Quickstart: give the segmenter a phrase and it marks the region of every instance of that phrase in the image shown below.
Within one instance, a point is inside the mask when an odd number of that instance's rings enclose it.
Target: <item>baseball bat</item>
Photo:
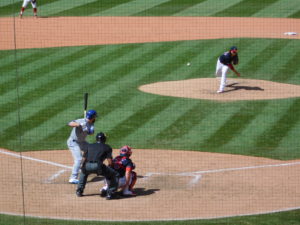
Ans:
[[[84,119],[86,116],[86,114],[88,102],[88,93],[85,93],[84,96]]]

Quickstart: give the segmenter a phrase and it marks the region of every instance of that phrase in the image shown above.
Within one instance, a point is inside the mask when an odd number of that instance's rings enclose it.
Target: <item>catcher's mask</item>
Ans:
[[[98,142],[105,143],[106,141],[106,135],[102,132],[101,132],[97,134],[96,137],[96,141]]]
[[[124,146],[120,149],[120,156],[123,156],[130,157],[132,153],[131,149],[132,148],[127,145],[126,145]]]

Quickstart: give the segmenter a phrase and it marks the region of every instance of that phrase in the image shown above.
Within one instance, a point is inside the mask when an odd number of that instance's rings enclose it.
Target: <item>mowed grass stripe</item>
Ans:
[[[179,101],[178,99],[174,99],[163,96],[156,96],[156,97],[165,99],[176,100],[170,104],[165,108],[159,112],[144,124],[140,124],[138,129],[134,131],[124,139],[122,139],[123,142],[134,143],[135,146],[139,146],[141,148],[153,148],[157,147],[160,148],[164,147],[160,144],[164,144],[164,146],[168,146],[167,148],[173,147],[172,143],[170,143],[167,139],[161,140],[165,136],[159,137],[159,133],[160,133],[172,124],[176,120],[194,107],[199,103],[194,100],[191,101],[187,100],[183,100]]]
[[[0,69],[3,63],[6,63],[10,61],[8,60],[15,60],[15,50],[0,50]]]
[[[1,59],[0,64],[1,68],[5,66],[9,66],[10,64],[14,64],[17,62],[14,60],[20,60],[24,59],[28,57],[30,57],[35,54],[37,53],[36,49],[24,49],[20,50],[4,50],[0,51],[0,57]]]
[[[162,54],[175,47],[180,43],[177,43],[172,45],[160,44],[156,44],[154,49],[151,44],[146,44],[142,51],[138,50],[143,55],[137,54],[133,54],[135,55],[128,64],[120,67],[111,72],[106,72],[107,79],[103,78],[102,77],[101,82],[105,82],[99,88],[98,86],[92,87],[89,86],[90,96],[90,101],[89,105],[98,110],[99,108],[102,110],[98,111],[101,118],[99,118],[100,122],[100,127],[105,127],[102,121],[110,121],[109,119],[101,120],[108,114],[110,115],[116,111],[120,112],[119,111],[123,108],[128,109],[128,105],[130,105],[132,111],[132,104],[127,102],[133,101],[131,99],[136,99],[135,95],[136,90],[132,87],[130,87],[134,81],[140,79],[140,76],[137,76],[138,72],[143,64],[148,64],[151,59],[156,55]],[[59,118],[63,116],[62,114],[56,118],[52,119],[42,126],[44,127],[51,126],[51,124],[56,124],[55,129],[49,132],[46,137],[42,134],[43,139],[47,140],[49,135],[49,138],[54,138],[57,134],[56,130],[63,125]],[[138,65],[129,70],[131,71],[127,70],[127,74],[124,74],[124,68],[128,66],[133,64],[130,62],[135,62],[134,65]],[[36,144],[41,144],[46,143],[42,140]],[[121,118],[119,115],[117,118]],[[35,128],[36,130],[41,128]],[[97,128],[98,126],[96,121]]]
[[[289,62],[295,55],[299,49],[299,47],[296,47],[292,40],[288,40],[286,45],[281,46],[281,48],[276,49],[272,49],[268,48],[265,50],[268,50],[269,54],[270,55],[266,57],[269,59],[265,62],[261,64],[263,65],[257,70],[253,73],[252,74],[253,79],[258,79],[275,81],[277,80],[273,78],[278,72],[278,68],[286,67],[285,66],[285,64]],[[292,51],[289,49],[295,49],[295,51],[290,52]]]
[[[147,143],[153,139],[160,132],[170,126],[176,118],[180,116],[181,112],[183,113],[189,110],[195,104],[193,100],[190,105],[184,106],[184,102],[189,100],[182,101],[175,98],[177,101],[173,103],[167,108],[158,114],[150,120],[145,124],[141,124],[139,128],[133,133],[124,139],[124,141],[131,141],[135,139],[139,139],[141,140],[147,136]],[[170,61],[165,63],[159,70],[152,71],[150,75],[146,76],[150,79],[153,77],[157,78],[161,78],[163,80],[168,80],[173,77],[174,79],[174,73],[175,75],[179,69],[180,79],[184,79],[187,74],[180,74],[181,69],[187,65],[181,59],[178,55],[186,56],[187,54],[189,58],[195,57],[198,53],[198,47],[204,44],[201,42],[191,42],[188,46],[186,41],[183,46],[178,49],[177,57]],[[150,80],[146,81],[142,78],[142,83],[150,83]],[[174,110],[177,108],[181,108],[176,111],[177,112],[172,114],[172,110]],[[189,54],[191,51],[195,54],[193,57]],[[169,97],[158,96],[156,97],[163,98],[167,98]],[[177,65],[174,67],[169,67],[169,65]],[[168,73],[164,72],[164,70],[168,70]],[[209,48],[206,49],[209,51]]]
[[[170,0],[167,2],[165,2],[161,4],[146,10],[140,12],[136,14],[133,15],[138,16],[160,16],[165,15],[163,16],[172,15],[188,8],[192,7],[192,6],[200,3],[206,1],[204,0],[184,0],[186,1],[178,0]]]
[[[23,3],[22,2],[24,1],[5,1],[3,0],[4,3],[10,3],[8,4],[0,4],[0,16],[3,16],[16,15],[14,14],[18,15],[21,9]],[[45,1],[38,1],[38,9],[43,6],[45,5],[45,6],[50,3],[54,3],[59,4],[60,0],[49,0]],[[30,3],[29,3],[26,10],[25,9],[25,14],[27,14],[26,11],[28,11],[32,12],[32,8]]]
[[[1,73],[3,70],[2,78],[0,82],[0,85],[2,82],[6,82],[10,79],[14,79],[11,77],[6,75],[6,73],[10,73],[11,72],[16,73],[16,67],[20,73],[21,68],[33,62],[35,62],[31,59],[38,60],[43,60],[45,56],[46,57],[56,53],[59,50],[55,49],[50,50],[42,52],[38,51],[34,51],[34,50],[22,52],[18,50],[14,56],[9,56],[0,63],[0,69]]]
[[[155,60],[158,63],[159,62],[163,64],[157,68],[149,74],[144,72],[142,76],[138,77],[137,76],[138,82],[139,83],[149,83],[151,79],[156,79],[162,78],[164,77],[166,73],[162,72],[166,69],[170,69],[170,64],[173,64],[174,60],[176,60],[176,54],[174,53],[178,52],[178,50],[182,48],[182,45],[184,45],[184,42],[177,42],[170,45],[173,46],[169,52],[168,50],[168,54],[160,54],[161,56],[160,57],[152,56],[155,58],[154,62],[149,62],[156,64]],[[108,127],[106,128],[110,130],[115,128],[113,127],[119,125],[112,124],[111,121],[113,121],[113,118],[119,118],[118,114],[119,114],[120,110],[125,112],[121,115],[126,118],[129,117],[132,112],[133,111],[130,111],[128,116],[127,111],[127,105],[131,105],[133,108],[132,104],[137,105],[135,104],[142,105],[140,104],[142,103],[132,103],[130,104],[125,105],[124,109],[122,108],[109,114],[109,118],[106,118],[104,122],[103,126]],[[165,57],[163,56],[169,56],[168,59],[162,61],[161,59]],[[152,96],[152,95],[148,97],[151,98],[155,98],[158,96]],[[158,54],[159,51],[156,51],[156,54]],[[156,67],[152,67],[152,69],[154,68]],[[146,104],[143,102],[142,104]],[[137,79],[132,78],[135,80]],[[192,48],[192,46],[189,47]],[[136,89],[133,90],[136,91]],[[142,126],[142,124],[139,125]],[[105,122],[107,121],[108,123]]]
[[[116,124],[114,128],[108,131],[111,135],[111,141],[116,143],[120,143],[120,140],[122,140],[128,136],[133,132],[135,132],[136,128],[143,125],[145,123],[150,120],[156,115],[162,111],[175,101],[175,99],[153,97],[154,99],[146,104],[141,107],[130,116],[125,119],[118,124]],[[131,145],[135,143],[127,143]],[[138,101],[137,104],[141,104]]]
[[[299,1],[284,0],[280,0],[271,5],[270,5],[259,11],[258,11],[251,16],[256,17],[283,17],[281,18],[289,17],[300,9],[300,6]]]
[[[195,5],[179,12],[174,14],[174,16],[210,16],[217,13],[217,12],[222,11],[227,8],[238,3],[242,1],[243,0],[228,0],[224,1],[214,0],[205,0],[207,1],[202,1]]]
[[[279,118],[275,124],[267,130],[257,139],[256,146],[259,150],[260,149],[265,152],[271,151],[277,148],[279,145],[282,139],[284,139],[290,130],[294,128],[294,127],[300,119],[300,99],[295,99],[289,108],[286,109],[284,114],[279,115],[275,115]]]
[[[19,85],[19,92],[20,96],[14,95],[15,89],[12,89],[8,92],[3,95],[5,97],[3,101],[1,101],[1,107],[16,101],[18,97],[23,107],[48,94],[51,88],[58,88],[67,80],[65,75],[69,70],[69,76],[71,76],[76,68],[77,71],[81,68],[82,64],[75,61],[80,60],[86,56],[90,55],[100,47],[87,47],[85,48],[74,48],[71,50],[63,52],[58,50],[57,54],[51,56],[57,61],[53,61],[44,60],[47,64],[35,69],[34,71],[26,76],[20,77]],[[39,65],[37,61],[33,61],[31,66]],[[5,116],[4,111],[0,111],[0,117]],[[15,86],[15,83],[11,84]]]
[[[218,12],[211,16],[233,17],[231,16],[238,17],[249,17],[256,13],[256,12],[265,8],[266,7],[275,3],[280,0],[268,0],[258,1],[248,0],[244,0],[240,2],[227,8],[222,11]]]
[[[65,95],[69,95],[69,94],[74,96],[74,92],[78,92],[78,89],[82,89],[81,85],[85,84],[85,77],[81,75],[83,74],[81,70],[77,68],[67,74],[52,81],[48,84],[48,88],[45,90],[40,90],[48,93],[40,98],[36,99],[36,101],[26,105],[19,110],[23,113],[22,119],[27,120],[26,116],[30,117],[34,117],[30,120],[35,121],[37,111],[46,111],[48,106],[49,108],[51,104],[56,104],[55,101],[56,98],[53,98],[53,96],[58,96],[63,99]],[[116,59],[117,56],[121,57],[129,52],[132,48],[128,46],[119,47],[108,54],[98,56],[97,58],[90,62],[85,64],[89,69],[91,78],[90,84],[95,79],[102,76],[101,75],[95,76],[91,73],[98,68],[105,65],[105,60],[111,61],[112,59]],[[7,129],[7,126],[2,126],[1,129]],[[6,115],[9,119],[10,114]],[[66,90],[71,90],[67,93]],[[36,111],[32,110],[34,107]],[[99,64],[100,61],[103,64]],[[67,78],[73,78],[71,80]],[[42,113],[37,115],[43,115]],[[50,114],[46,113],[45,115]],[[39,108],[39,110],[36,109]]]
[[[105,10],[112,8],[122,3],[126,3],[132,1],[130,0],[97,0],[99,1],[92,2],[65,10],[58,13],[50,14],[52,16],[70,16],[74,15],[79,16],[87,16],[93,14],[98,13]]]
[[[220,148],[238,136],[239,136],[240,132],[261,112],[266,105],[265,102],[247,102],[243,104],[242,105],[238,111],[234,113],[227,119],[225,123],[218,127],[217,131],[211,136],[206,140],[205,140],[203,146],[202,144],[202,148],[215,149]]]
[[[47,5],[47,7],[39,7],[39,15],[43,16],[47,16],[51,15],[55,13],[57,14],[63,11],[72,9],[72,8],[80,6],[93,2],[98,1],[96,0],[78,0],[74,1],[66,0],[60,0],[59,3],[54,2]],[[77,16],[75,13],[73,16]]]
[[[97,108],[112,110],[111,105],[107,107],[103,104],[108,101],[113,101],[117,99],[115,95],[114,98],[110,99],[109,95],[113,95],[117,92],[119,94],[119,98],[117,102],[113,102],[114,106],[118,108],[123,104],[127,104],[122,97],[122,90],[131,90],[132,88],[125,84],[131,84],[126,81],[126,76],[134,71],[145,63],[153,57],[153,52],[159,52],[158,49],[164,49],[160,46],[157,46],[157,48],[145,48],[141,52],[137,47],[132,54],[135,57],[128,57],[131,59],[127,63],[119,66],[111,71],[106,71],[102,74],[103,76],[99,80],[101,85],[94,85],[94,81],[92,85],[87,86],[88,90],[93,94],[90,97],[90,105],[94,105]],[[105,115],[102,111],[100,112],[101,118]],[[131,78],[127,78],[127,80],[131,80]],[[139,48],[142,46],[138,44]],[[38,127],[33,130],[39,129]],[[95,98],[98,101],[94,101]],[[57,124],[61,126],[63,124]],[[119,61],[124,61],[123,59]],[[123,84],[125,86],[123,89]],[[98,92],[98,97],[96,96]],[[131,51],[127,51],[128,53]],[[123,81],[119,80],[122,79]]]
[[[121,4],[120,4],[110,9],[105,10],[99,13],[91,14],[93,16],[99,15],[102,16],[130,16],[136,14],[140,12],[156,6],[165,2],[170,1],[168,0],[150,0],[144,1],[138,0],[134,0],[129,2]]]
[[[257,109],[257,114],[247,125],[244,129],[240,131],[240,133],[223,147],[222,151],[229,151],[233,153],[240,154],[242,151],[244,155],[248,155],[263,156],[261,151],[256,149],[256,142],[263,134],[267,130],[274,125],[277,121],[276,115],[283,114],[286,110],[286,108],[289,108],[292,102],[288,100],[266,100],[261,102],[266,104],[260,108]],[[276,158],[269,153],[264,155],[264,157]],[[257,102],[253,102],[252,107],[257,107]]]
[[[247,63],[248,64],[243,67],[243,71],[250,75],[254,75],[259,69],[261,67],[265,66],[269,61],[270,59],[272,62],[272,58],[283,48],[289,43],[289,40],[280,40],[276,39],[270,40],[269,39],[263,40],[264,39],[261,40],[263,44],[262,48],[263,49],[258,52],[254,53],[251,53],[256,55],[252,57],[251,61]],[[261,77],[261,79],[266,79],[267,77],[263,76],[265,77]],[[286,59],[281,59],[284,60]]]
[[[168,148],[171,146],[175,149],[180,149],[184,146],[182,144],[183,140],[181,137],[187,133],[191,129],[197,125],[201,120],[205,119],[206,114],[210,113],[210,108],[206,107],[203,111],[202,107],[207,105],[205,103],[196,100],[192,101],[189,101],[189,104],[182,104],[174,108],[174,112],[170,111],[170,116],[165,119],[172,120],[169,126],[160,131],[154,138],[150,139],[148,137],[147,141],[155,147],[159,148]],[[184,139],[184,142],[189,140]]]
[[[298,11],[297,11],[287,17],[291,18],[300,18],[300,11],[298,8]],[[299,4],[298,3],[298,5],[299,5]]]
[[[19,10],[20,11],[22,4],[22,2],[13,2],[13,3],[6,5],[0,7],[0,16],[6,16],[11,15],[18,14]],[[10,1],[6,1],[4,2],[8,2]]]
[[[67,55],[73,52],[63,52],[58,49],[55,51],[49,52],[48,56],[42,57],[35,60],[29,62],[25,64],[17,65],[17,71],[15,68],[11,69],[11,74],[14,74],[14,76],[11,76],[10,79],[4,79],[7,81],[0,85],[4,87],[2,91],[2,94],[4,98],[4,101],[0,103],[4,104],[7,102],[16,100],[16,96],[14,96],[15,89],[11,89],[8,87],[16,87],[16,78],[18,77],[19,89],[20,90],[19,94],[22,95],[30,90],[36,88],[36,83],[39,87],[39,80],[44,79],[42,80],[49,79],[53,79],[53,76],[49,77],[43,76],[46,74],[57,69],[58,68],[52,67],[51,69],[51,65],[55,66],[50,59],[54,58],[63,63],[62,66],[66,66],[68,64],[62,59]],[[16,71],[19,73],[16,77]],[[30,82],[30,85],[27,84]]]
[[[297,62],[300,56],[300,50],[299,48],[297,49],[293,49],[293,51],[291,54],[292,58],[291,58],[288,60],[281,60],[286,63],[282,65],[281,65],[277,71],[272,78],[272,80],[279,82],[287,82],[291,80],[294,76],[296,73],[297,75],[300,69],[300,64],[294,62]],[[298,84],[300,84],[299,82]]]
[[[300,132],[300,121],[298,120],[292,128],[288,131],[287,135],[283,138],[282,139],[276,148],[271,152],[274,157],[274,158],[278,158],[284,160],[288,160],[300,158],[298,156],[298,151],[300,144],[300,139],[294,137],[298,137]]]

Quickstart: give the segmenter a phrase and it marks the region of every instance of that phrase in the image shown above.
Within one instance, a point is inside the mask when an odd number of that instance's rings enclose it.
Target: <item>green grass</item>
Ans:
[[[22,225],[134,225],[138,224],[143,225],[296,225],[300,224],[300,210],[293,210],[293,211],[273,213],[263,215],[243,216],[228,218],[205,220],[198,220],[176,221],[158,221],[136,222],[117,222],[81,221],[51,220],[53,219],[42,219],[16,216],[0,215],[0,225],[13,225],[17,224]]]
[[[1,130],[0,142],[2,147],[19,151],[47,149],[66,149],[65,142],[71,129],[66,126],[68,121],[82,116],[82,100],[84,91],[90,93],[89,107],[97,110],[100,115],[96,123],[97,131],[106,131],[110,137],[109,141],[116,149],[125,143],[138,148],[155,148],[180,149],[241,154],[281,159],[294,159],[300,156],[296,133],[300,130],[300,109],[299,98],[275,100],[245,101],[218,103],[212,101],[169,97],[142,93],[136,89],[141,85],[158,81],[187,79],[205,77],[213,77],[217,57],[225,50],[223,46],[230,46],[234,43],[240,47],[240,64],[238,68],[244,78],[259,79],[296,84],[300,85],[300,65],[293,62],[300,56],[299,40],[261,39],[228,39],[226,40],[208,40],[120,45],[95,46],[21,50],[16,51],[17,64],[12,60],[11,51],[2,51],[3,55],[7,54],[0,63],[1,68],[7,74],[0,82],[2,98],[0,102]],[[281,56],[292,48],[293,52],[285,58]],[[192,67],[185,66],[188,61],[192,62]],[[286,145],[287,139],[295,145]],[[15,90],[18,81],[18,96]],[[33,65],[38,67],[32,71]],[[27,63],[21,63],[24,58]]]
[[[74,1],[64,0],[51,0],[47,1],[38,1],[38,12],[41,17],[62,16],[215,16],[246,17],[275,17],[300,18],[300,5],[298,0],[293,1],[291,0],[183,0],[149,0],[145,1],[137,0],[78,0]],[[1,1],[0,6],[0,16],[18,16],[22,4],[21,1],[11,0],[9,1]],[[31,16],[32,12],[31,5],[29,4],[25,12],[24,16]]]
[[[89,106],[101,113],[96,125],[96,131],[106,131],[109,135],[109,142],[115,149],[126,143],[136,148],[144,148],[177,149],[229,153],[267,157],[285,160],[290,159],[299,159],[300,107],[299,98],[288,99],[222,103],[211,101],[165,97],[142,93],[136,89],[140,85],[159,81],[209,77],[213,77],[217,56],[233,43],[241,49],[240,54],[241,62],[238,68],[244,78],[266,80],[300,85],[300,66],[297,62],[300,56],[299,40],[261,39],[228,39],[226,40],[207,40],[200,41],[98,46],[90,46],[9,51],[0,51],[0,146],[17,151],[49,149],[66,149],[66,142],[71,129],[65,125],[68,121],[82,116],[83,93],[90,92]],[[270,17],[300,18],[300,5],[298,0],[111,0],[48,0],[38,2],[38,14],[43,17],[60,16],[195,16]],[[285,225],[300,224],[300,210],[252,216],[208,220],[139,222],[98,222],[68,221],[0,215],[0,225],[21,224],[77,224],[81,225],[92,224],[117,224],[192,225],[196,224]],[[9,0],[0,2],[0,17],[18,16],[23,1]],[[25,16],[32,16],[30,3],[25,12]],[[188,61],[193,64],[189,67],[185,67]],[[94,141],[91,136],[88,141]]]

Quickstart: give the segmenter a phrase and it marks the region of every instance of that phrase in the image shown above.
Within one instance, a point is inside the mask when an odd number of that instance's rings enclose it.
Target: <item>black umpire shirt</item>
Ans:
[[[83,156],[86,160],[86,162],[102,162],[106,159],[108,158],[112,158],[112,149],[109,145],[98,142],[96,142],[98,143],[88,144],[84,150],[84,152]]]

